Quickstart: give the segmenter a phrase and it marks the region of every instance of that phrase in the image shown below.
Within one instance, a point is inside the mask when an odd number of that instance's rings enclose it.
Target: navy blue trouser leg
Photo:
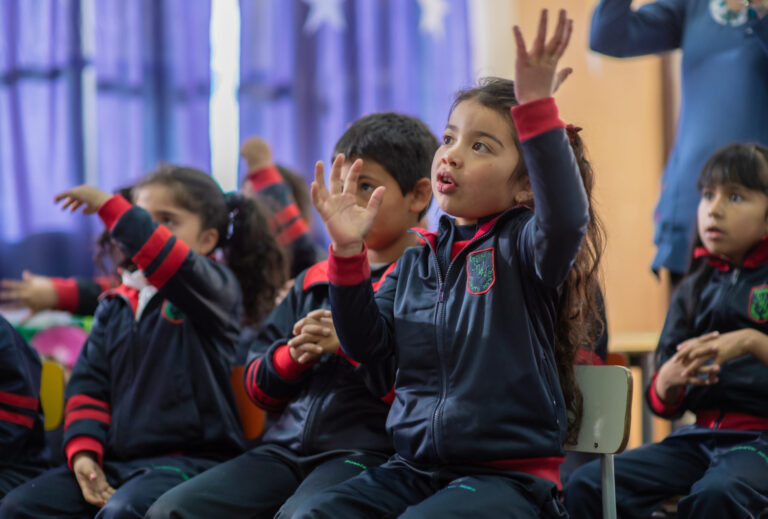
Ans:
[[[701,477],[708,465],[708,459],[696,448],[692,448],[687,440],[668,438],[659,443],[645,445],[618,455],[614,458],[616,489],[616,499],[619,516],[623,518],[648,518],[665,499],[672,496],[686,494],[694,482]],[[600,460],[579,467],[572,473],[564,489],[565,505],[571,517],[582,519],[591,519],[602,518],[602,488],[600,476]]]
[[[9,492],[27,481],[36,477],[43,473],[46,469],[41,467],[33,466],[19,466],[17,467],[8,467],[0,470],[0,501]]]
[[[347,452],[329,453],[306,457],[297,456],[289,450],[269,445],[262,445],[217,466],[184,484],[174,488],[159,498],[146,513],[146,519],[227,517],[231,519],[242,518],[256,518],[288,517],[303,500],[324,488],[345,480],[361,472],[364,466],[377,464],[386,460],[380,455]]]
[[[152,502],[169,489],[183,482],[215,464],[213,461],[180,456],[142,459],[123,462],[106,462],[104,468],[107,479],[116,491],[102,509],[89,504],[84,499],[74,474],[65,466],[50,470],[11,491],[0,504],[0,518],[87,518],[96,517],[100,519],[115,518],[142,518]]]
[[[401,517],[409,519],[438,517],[445,518],[486,517],[501,518],[505,517],[514,518],[566,517],[555,496],[555,485],[547,480],[517,473],[501,473],[460,476],[452,470],[428,472],[417,471],[396,459],[392,459],[384,465],[368,469],[358,476],[326,490],[303,502],[292,517],[297,518],[321,518],[362,517],[390,518]]]
[[[716,517],[726,517],[734,519],[757,517],[768,505],[768,432],[754,441],[727,448],[719,448],[715,451],[712,464],[701,479],[694,483],[689,494],[678,503],[678,518]]]

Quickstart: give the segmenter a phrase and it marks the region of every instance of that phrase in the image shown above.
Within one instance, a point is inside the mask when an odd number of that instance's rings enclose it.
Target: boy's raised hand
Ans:
[[[55,309],[58,302],[58,296],[52,279],[46,276],[36,275],[25,270],[22,274],[22,280],[6,279],[0,279],[0,308],[21,308],[26,307],[30,310],[26,320],[42,310]]]
[[[572,32],[573,20],[567,18],[565,10],[560,10],[556,27],[550,41],[546,41],[548,11],[544,9],[541,13],[537,35],[529,52],[519,26],[514,26],[513,30],[516,42],[517,52],[515,86],[515,94],[520,104],[551,96],[572,71],[569,67],[557,72],[557,65],[568,45]]]
[[[358,179],[363,163],[360,158],[353,163],[346,178],[342,181],[341,172],[345,157],[340,153],[333,162],[328,188],[325,187],[323,162],[317,162],[315,170],[315,178],[311,187],[311,195],[313,203],[324,221],[335,253],[341,256],[350,256],[361,253],[363,246],[363,240],[370,230],[383,198],[385,187],[377,187],[371,195],[366,207],[359,206],[357,200]]]
[[[66,191],[57,195],[53,200],[58,203],[63,200],[62,209],[69,209],[73,212],[84,205],[83,214],[95,214],[101,206],[113,196],[94,187],[87,185],[81,185]]]

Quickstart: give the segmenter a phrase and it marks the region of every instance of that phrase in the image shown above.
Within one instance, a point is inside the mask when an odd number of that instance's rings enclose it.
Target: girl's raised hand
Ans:
[[[517,50],[515,89],[516,97],[521,104],[551,96],[570,73],[573,69],[567,68],[557,71],[557,65],[568,45],[572,32],[573,20],[567,18],[565,10],[560,10],[557,25],[551,39],[546,42],[548,12],[545,8],[541,13],[537,35],[529,52],[528,51],[521,31],[518,25],[513,27]]]
[[[325,187],[323,162],[317,162],[315,169],[315,179],[311,186],[311,195],[313,203],[324,221],[335,253],[342,256],[351,256],[362,252],[363,240],[370,230],[383,198],[385,187],[377,187],[371,195],[366,207],[360,207],[357,200],[358,179],[364,161],[357,159],[350,168],[346,178],[342,181],[341,172],[345,157],[340,153],[333,162],[329,183],[329,189]]]
[[[101,206],[113,196],[89,185],[81,185],[66,191],[57,195],[54,200],[57,203],[63,200],[62,209],[68,209],[73,212],[84,206],[83,211],[84,214],[92,214],[98,211]]]

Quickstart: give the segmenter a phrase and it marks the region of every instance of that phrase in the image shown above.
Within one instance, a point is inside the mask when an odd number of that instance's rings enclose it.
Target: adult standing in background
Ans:
[[[593,14],[590,38],[590,49],[613,57],[630,57],[682,49],[682,80],[681,105],[675,143],[663,175],[661,193],[654,213],[656,254],[651,267],[656,271],[661,268],[669,269],[674,285],[685,271],[699,197],[694,184],[704,163],[718,148],[733,142],[755,142],[768,145],[768,8],[768,0],[658,0],[632,9],[632,0],[601,0]]]

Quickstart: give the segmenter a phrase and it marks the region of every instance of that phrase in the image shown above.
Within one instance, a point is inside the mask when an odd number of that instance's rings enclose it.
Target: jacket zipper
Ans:
[[[446,461],[440,452],[438,445],[438,423],[440,422],[447,392],[447,377],[442,345],[442,330],[445,328],[440,324],[444,321],[445,309],[445,281],[458,257],[474,243],[486,237],[496,225],[494,224],[481,235],[474,238],[463,247],[450,262],[444,278],[438,259],[436,249],[424,236],[417,232],[428,245],[433,255],[433,259],[438,275],[438,306],[435,318],[435,325],[436,335],[435,339],[439,365],[439,371],[441,382],[440,392],[433,412],[432,425],[433,448],[436,458],[442,461]]]

